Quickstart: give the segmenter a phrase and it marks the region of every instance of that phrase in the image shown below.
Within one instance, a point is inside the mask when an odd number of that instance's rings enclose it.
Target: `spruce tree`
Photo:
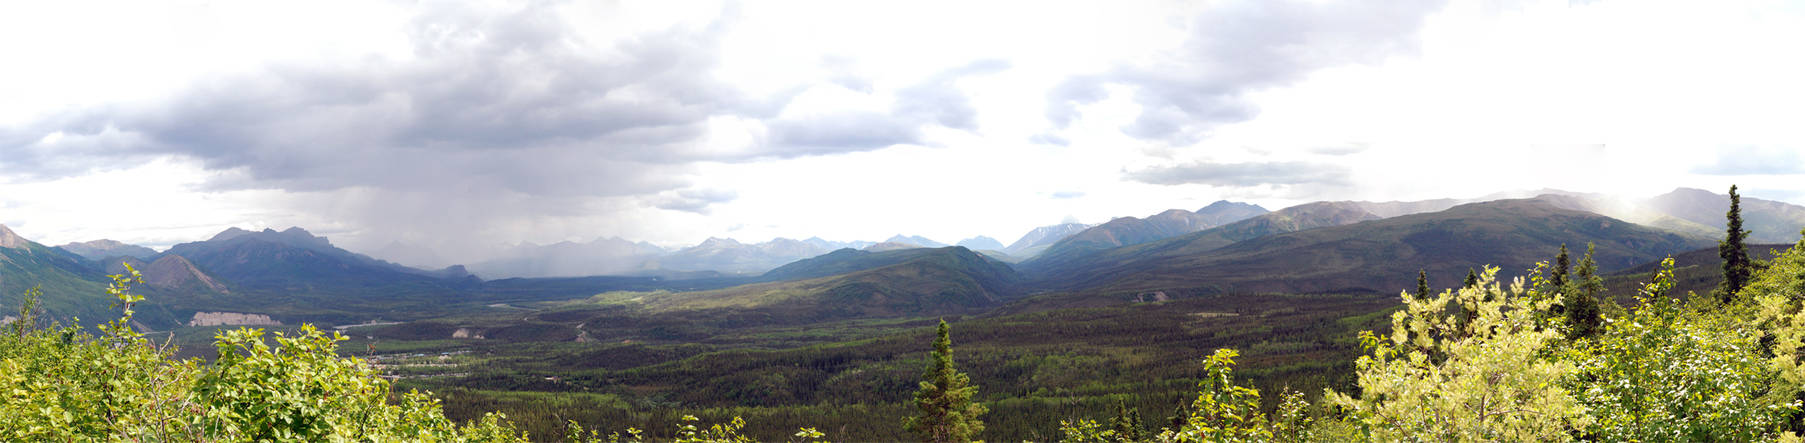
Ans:
[[[1732,185],[1729,191],[1730,207],[1726,214],[1727,222],[1726,236],[1720,243],[1719,248],[1720,256],[1723,260],[1723,281],[1716,292],[1720,299],[1727,304],[1749,283],[1751,270],[1744,243],[1750,232],[1742,229],[1742,219],[1740,215],[1740,200],[1736,186]]]
[[[1122,441],[1139,441],[1142,439],[1140,418],[1137,409],[1133,409],[1127,408],[1123,402],[1118,401],[1117,414],[1113,424],[1113,428],[1118,438]]]
[[[1549,282],[1553,289],[1559,291],[1565,291],[1569,279],[1570,269],[1570,260],[1567,246],[1563,243],[1560,247],[1558,255],[1556,259],[1556,264]]]
[[[1144,436],[1143,432],[1144,426],[1141,416],[1138,411],[1138,408],[1129,410],[1129,420],[1132,440],[1137,441],[1141,440]]]
[[[1473,268],[1469,268],[1469,273],[1463,283],[1463,288],[1470,288],[1474,287],[1478,285],[1478,277]]]
[[[1168,429],[1176,430],[1184,428],[1188,423],[1189,418],[1191,414],[1190,406],[1191,402],[1182,398],[1179,403],[1175,408],[1172,416],[1168,417],[1169,424]]]
[[[1417,281],[1417,288],[1415,295],[1418,300],[1427,300],[1430,294],[1430,290],[1426,278],[1426,270],[1419,270],[1419,275]]]
[[[1572,291],[1568,288],[1570,271],[1570,262],[1569,251],[1563,242],[1556,258],[1556,263],[1549,278],[1546,282],[1546,287],[1542,288],[1544,297],[1556,295],[1562,296],[1557,303],[1551,306],[1547,313],[1550,319],[1564,315],[1568,302],[1572,301],[1568,296]]]
[[[973,441],[977,435],[983,431],[984,426],[979,417],[988,411],[984,406],[971,400],[978,388],[969,384],[969,377],[954,368],[948,325],[941,319],[933,350],[930,354],[920,387],[915,396],[915,404],[921,415],[904,419],[904,428],[919,435],[924,442],[944,443]]]
[[[1585,254],[1577,267],[1577,280],[1571,283],[1564,291],[1566,297],[1563,303],[1566,307],[1564,312],[1569,327],[1568,334],[1570,338],[1589,337],[1602,332],[1602,311],[1596,297],[1605,290],[1602,279],[1596,275],[1596,263],[1593,257],[1594,245],[1589,243]]]

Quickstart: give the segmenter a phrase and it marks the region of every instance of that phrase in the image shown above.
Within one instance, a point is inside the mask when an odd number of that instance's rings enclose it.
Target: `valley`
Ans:
[[[1700,195],[1680,189],[1636,210],[1649,224],[1626,222],[1587,196],[1564,193],[1485,201],[1316,202],[1272,210],[1224,200],[1194,211],[1178,209],[1094,225],[1067,223],[1037,228],[1010,244],[979,236],[950,245],[902,234],[875,243],[777,239],[759,244],[716,238],[675,252],[619,239],[522,249],[510,262],[425,270],[346,250],[301,228],[254,231],[235,228],[161,251],[101,240],[50,248],[0,227],[0,308],[14,309],[27,288],[40,286],[48,318],[90,326],[109,316],[105,276],[132,268],[144,275],[135,327],[148,336],[173,339],[182,357],[215,358],[212,342],[220,329],[242,326],[289,332],[309,323],[346,335],[339,352],[366,360],[399,388],[433,392],[453,420],[471,420],[501,410],[532,435],[560,435],[566,421],[667,432],[687,413],[714,422],[745,417],[748,436],[782,441],[800,425],[815,426],[842,440],[908,439],[901,427],[937,321],[950,322],[960,364],[990,409],[984,439],[1001,441],[1057,439],[1061,420],[1105,418],[1121,403],[1159,423],[1193,395],[1204,374],[1198,360],[1219,347],[1240,350],[1240,375],[1262,392],[1352,391],[1359,331],[1385,331],[1420,269],[1434,291],[1458,287],[1469,270],[1498,265],[1510,277],[1551,259],[1562,245],[1582,251],[1591,243],[1608,296],[1627,303],[1665,256],[1677,259],[1677,290],[1707,293],[1718,285],[1716,240],[1675,220],[1698,218]],[[1787,237],[1765,231],[1805,228],[1805,210],[1784,203],[1744,198],[1757,241]],[[1788,244],[1751,244],[1751,258],[1766,259]],[[548,275],[631,267],[615,275]]]

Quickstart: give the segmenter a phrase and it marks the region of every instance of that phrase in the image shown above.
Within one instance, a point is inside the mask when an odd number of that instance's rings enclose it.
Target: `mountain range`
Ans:
[[[1265,214],[1267,210],[1256,205],[1223,201],[1218,201],[1194,212],[1181,209],[1172,209],[1145,218],[1121,217],[1076,233],[1055,242],[1033,258],[1023,264],[1030,268],[1050,268],[1065,263],[1077,263],[1089,256],[1104,250],[1150,242],[1210,228]]]
[[[1275,292],[1388,292],[1410,287],[1418,270],[1428,271],[1431,284],[1443,288],[1457,283],[1471,269],[1490,264],[1499,267],[1508,275],[1520,275],[1536,262],[1552,259],[1561,244],[1582,250],[1587,243],[1597,244],[1596,259],[1602,271],[1621,269],[1713,244],[1711,239],[1689,237],[1579,210],[1570,197],[1548,195],[1544,197],[1463,204],[1444,211],[1414,214],[1263,236],[1222,246],[1211,236],[1187,236],[1110,255],[1110,261],[1069,268],[1074,272],[1043,280],[1042,286],[1114,291]]]
[[[1438,288],[1456,284],[1468,269],[1491,264],[1513,276],[1552,256],[1563,243],[1576,252],[1595,242],[1601,271],[1622,270],[1714,244],[1726,196],[1683,188],[1651,199],[1621,201],[1588,194],[1551,192],[1532,198],[1469,202],[1444,199],[1413,202],[1313,202],[1269,212],[1257,205],[1220,201],[1195,211],[1174,209],[1144,218],[1122,217],[1100,225],[1062,224],[1036,228],[1008,246],[981,236],[948,247],[922,237],[898,235],[883,243],[777,239],[750,244],[719,237],[677,251],[615,238],[520,247],[513,258],[472,265],[480,273],[498,269],[577,276],[598,268],[629,276],[482,280],[460,265],[426,271],[348,251],[300,228],[254,231],[230,228],[204,241],[182,243],[160,253],[108,240],[47,247],[0,228],[0,308],[15,309],[25,288],[41,286],[52,318],[106,318],[105,275],[132,266],[144,275],[143,291],[151,296],[138,315],[144,329],[175,327],[204,312],[253,313],[280,321],[359,322],[380,319],[428,318],[497,304],[559,300],[617,291],[672,291],[633,302],[653,310],[743,308],[809,318],[960,314],[1040,293],[1113,296],[1285,292],[1390,293],[1413,285],[1416,270],[1425,270]],[[1742,214],[1758,243],[1792,242],[1805,224],[1805,207],[1744,197]],[[1042,252],[1014,265],[997,258],[1033,250]]]

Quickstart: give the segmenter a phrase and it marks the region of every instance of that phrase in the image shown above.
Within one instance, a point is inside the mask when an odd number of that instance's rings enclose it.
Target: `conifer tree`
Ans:
[[[1732,185],[1729,191],[1730,207],[1726,215],[1727,220],[1726,235],[1719,245],[1720,256],[1723,260],[1723,281],[1716,293],[1723,302],[1728,303],[1748,284],[1751,274],[1751,268],[1744,243],[1750,232],[1742,229],[1742,219],[1740,215],[1740,200],[1736,186]]]
[[[1478,283],[1478,277],[1475,271],[1471,268],[1469,268],[1469,273],[1463,283],[1463,288],[1470,288],[1476,286]]]
[[[1602,332],[1602,313],[1597,297],[1604,289],[1603,280],[1596,275],[1596,263],[1593,257],[1594,245],[1589,243],[1585,254],[1582,258],[1577,269],[1577,280],[1568,285],[1562,292],[1566,295],[1563,303],[1566,307],[1564,311],[1568,325],[1568,338],[1590,337]]]
[[[1559,290],[1564,291],[1569,280],[1570,268],[1570,260],[1567,246],[1563,243],[1560,247],[1559,253],[1556,259],[1556,264],[1549,281],[1554,290]]]
[[[984,406],[971,400],[978,388],[969,384],[969,377],[954,368],[948,325],[943,319],[939,324],[937,338],[934,343],[934,348],[928,359],[926,371],[915,395],[915,404],[921,415],[904,419],[904,428],[919,435],[924,442],[944,443],[973,441],[977,435],[983,431],[984,426],[979,417],[988,411]]]
[[[1118,401],[1117,416],[1114,421],[1113,426],[1117,438],[1123,441],[1139,441],[1142,439],[1140,418],[1138,413],[1138,409],[1133,409],[1127,408],[1123,402]]]
[[[1191,414],[1190,405],[1190,401],[1181,399],[1179,403],[1175,408],[1172,416],[1168,417],[1169,425],[1167,429],[1171,429],[1175,430],[1184,428],[1188,421]]]
[[[1420,300],[1427,300],[1430,294],[1430,290],[1426,278],[1426,270],[1419,270],[1419,275],[1417,281],[1417,289],[1415,293],[1416,298]]]
[[[1140,440],[1144,437],[1143,432],[1144,427],[1140,413],[1138,412],[1138,408],[1129,410],[1129,419],[1131,434],[1131,438],[1136,441]]]

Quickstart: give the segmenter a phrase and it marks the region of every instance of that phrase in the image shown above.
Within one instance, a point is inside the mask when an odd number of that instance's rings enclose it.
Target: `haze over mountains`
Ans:
[[[1595,242],[1601,269],[1607,272],[1714,245],[1726,196],[1684,188],[1652,199],[1625,202],[1587,194],[1548,192],[1536,197],[1469,202],[1446,199],[1414,202],[1314,202],[1269,212],[1257,205],[1220,201],[1194,211],[1173,209],[1143,218],[1123,217],[1095,226],[1068,223],[1035,228],[1009,245],[981,236],[950,246],[919,236],[896,235],[881,243],[778,239],[755,244],[719,237],[676,251],[617,238],[517,247],[504,259],[434,270],[419,269],[344,250],[300,228],[255,231],[229,228],[206,240],[179,244],[163,252],[102,240],[51,248],[0,227],[0,303],[13,307],[26,287],[44,286],[48,308],[60,316],[97,315],[106,273],[119,273],[127,263],[145,275],[144,289],[155,296],[139,319],[150,330],[182,325],[198,313],[219,311],[266,315],[278,321],[348,322],[424,317],[501,302],[560,299],[620,290],[677,292],[630,302],[651,309],[754,309],[818,319],[835,316],[944,315],[972,312],[1036,292],[1122,296],[1287,292],[1388,293],[1412,284],[1416,269],[1428,270],[1433,285],[1450,286],[1470,269],[1489,264],[1517,274],[1564,244],[1577,251]],[[1793,242],[1805,226],[1805,207],[1744,197],[1743,215],[1756,243]]]

